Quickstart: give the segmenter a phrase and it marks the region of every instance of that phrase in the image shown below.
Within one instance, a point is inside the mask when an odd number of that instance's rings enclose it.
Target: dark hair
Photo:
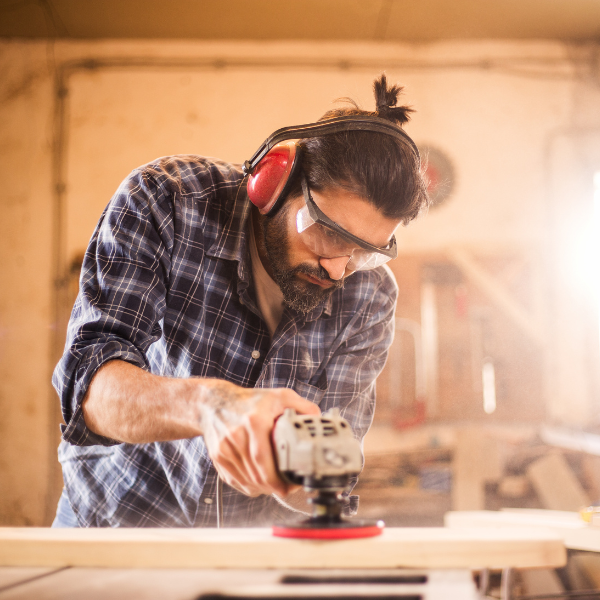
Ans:
[[[310,187],[319,190],[339,186],[368,200],[386,217],[399,219],[405,224],[417,217],[420,212],[429,205],[425,181],[422,174],[420,161],[409,143],[381,133],[365,131],[348,131],[320,137],[303,139],[299,142],[302,152],[302,167]],[[386,76],[382,74],[374,83],[376,112],[362,111],[353,100],[346,98],[340,100],[351,103],[351,107],[334,109],[325,113],[320,120],[352,115],[375,116],[389,120],[400,126],[408,121],[413,109],[407,106],[396,107],[398,97],[402,90],[400,86],[394,85],[388,88]],[[290,196],[294,197],[302,193],[299,178],[291,187]]]

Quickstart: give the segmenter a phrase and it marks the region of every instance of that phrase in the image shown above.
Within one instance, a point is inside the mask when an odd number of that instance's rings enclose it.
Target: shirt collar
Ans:
[[[238,262],[238,276],[243,282],[248,283],[250,279],[250,268],[246,228],[250,213],[250,203],[246,191],[246,178],[240,182],[235,193],[234,203],[229,217],[212,245],[207,249],[206,254],[213,257]]]

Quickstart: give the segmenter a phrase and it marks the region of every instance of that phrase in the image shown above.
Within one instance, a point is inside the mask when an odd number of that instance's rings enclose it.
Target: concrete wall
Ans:
[[[64,337],[65,316],[73,293],[69,288],[69,267],[86,245],[99,214],[122,178],[133,168],[160,155],[191,152],[242,162],[277,127],[316,120],[337,97],[352,96],[368,109],[373,106],[371,82],[381,70],[406,86],[406,100],[419,110],[407,129],[419,144],[435,146],[448,154],[458,175],[452,199],[397,235],[401,251],[407,254],[444,252],[457,248],[476,254],[520,253],[537,257],[542,301],[530,316],[537,323],[547,350],[548,389],[555,389],[557,376],[564,392],[547,396],[549,420],[588,424],[597,411],[593,360],[582,369],[580,357],[593,357],[598,340],[589,335],[595,317],[571,315],[572,294],[557,298],[556,290],[564,289],[553,261],[570,242],[558,234],[567,228],[560,214],[568,212],[568,231],[575,231],[585,220],[589,202],[587,173],[600,168],[597,151],[600,121],[598,73],[588,69],[593,49],[580,48],[577,54],[557,43],[453,43],[432,45],[113,42],[59,43],[5,41],[0,44],[0,156],[5,176],[0,197],[2,216],[0,227],[0,524],[48,524],[60,486],[54,451],[58,438],[57,400],[48,383]],[[553,141],[561,134],[568,152],[579,147],[573,129],[586,130],[586,169],[581,170],[576,151],[571,166],[565,166]],[[581,176],[580,190],[564,209],[564,191],[574,170]],[[553,314],[574,319],[576,333],[552,330]],[[571,398],[566,383],[576,364],[577,398]],[[564,346],[565,335],[572,348],[565,357],[552,350]],[[557,163],[564,166],[554,182],[550,176]],[[589,295],[574,293],[578,302],[588,303]]]

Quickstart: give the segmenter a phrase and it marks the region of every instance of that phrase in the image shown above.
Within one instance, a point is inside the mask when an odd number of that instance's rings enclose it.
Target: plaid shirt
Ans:
[[[375,379],[383,367],[393,335],[393,317],[397,293],[395,281],[387,268],[353,274],[342,288],[309,314],[303,315],[286,308],[272,340],[255,302],[245,230],[250,210],[240,167],[196,156],[165,157],[136,170],[123,182],[100,218],[85,255],[78,296],[69,323],[65,352],[54,373],[53,383],[61,399],[64,421],[59,455],[69,500],[81,526],[214,526],[216,475],[202,437],[141,445],[126,444],[92,433],[85,425],[81,405],[90,382],[101,365],[116,358],[161,376],[221,378],[243,387],[289,387],[325,411],[336,405],[361,440],[372,422],[375,399]],[[270,496],[249,498],[224,485],[224,519],[226,525],[266,524],[286,511]]]

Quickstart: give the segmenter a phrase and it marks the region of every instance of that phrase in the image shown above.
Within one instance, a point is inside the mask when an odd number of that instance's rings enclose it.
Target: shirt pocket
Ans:
[[[323,398],[327,390],[307,383],[297,379],[293,381],[291,388],[298,394],[298,395],[318,405],[320,405]]]

